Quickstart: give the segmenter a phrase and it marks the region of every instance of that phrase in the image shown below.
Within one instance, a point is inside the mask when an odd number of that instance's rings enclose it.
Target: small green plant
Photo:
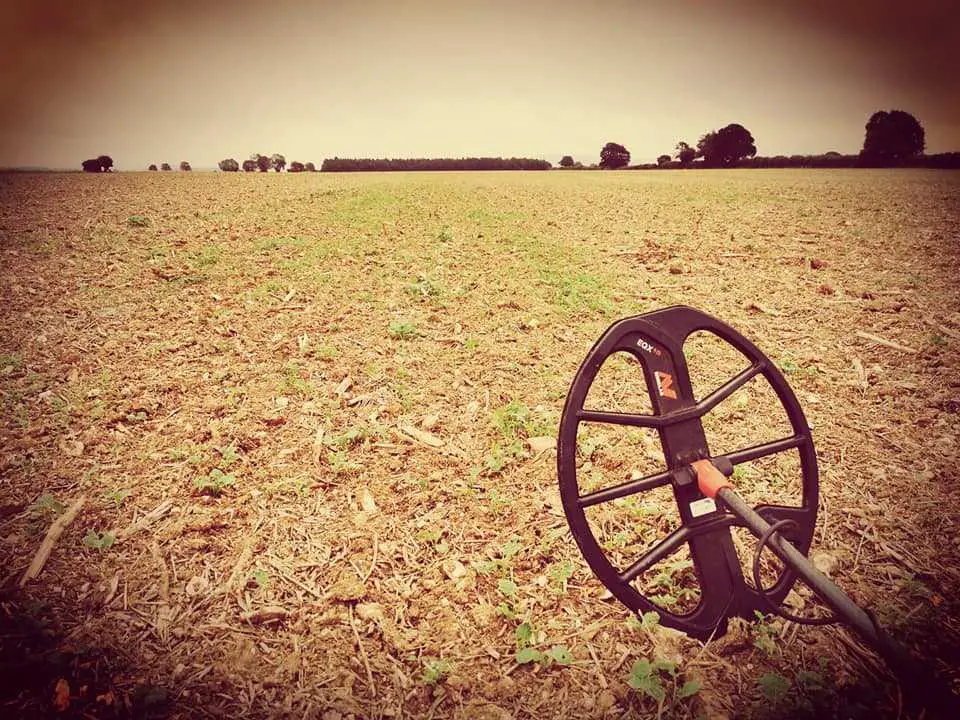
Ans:
[[[409,284],[404,288],[406,293],[424,301],[435,303],[438,301],[441,295],[441,287],[428,278],[420,277],[416,281]]]
[[[313,384],[303,377],[303,369],[295,363],[289,363],[284,367],[285,375],[284,373],[283,387],[284,391],[299,395],[305,397],[311,396],[314,392]]]
[[[566,594],[568,582],[573,575],[574,571],[574,565],[571,560],[567,559],[559,563],[553,565],[548,572],[549,577],[552,583],[553,592],[558,595]]]
[[[416,325],[405,321],[392,321],[388,327],[389,338],[402,340],[420,337],[421,333],[417,329]]]
[[[22,358],[18,355],[0,354],[0,373],[9,373],[20,369],[23,364]]]
[[[778,636],[778,629],[769,622],[773,618],[766,616],[759,611],[755,611],[756,619],[754,626],[755,632],[753,642],[754,647],[760,650],[769,656],[775,655],[777,651],[777,645],[776,640]]]
[[[452,664],[449,660],[434,658],[428,658],[423,661],[424,670],[421,678],[424,683],[428,685],[435,685],[441,682],[449,675],[453,668]]]
[[[696,592],[692,589],[681,587],[677,582],[676,575],[693,567],[692,560],[679,560],[662,565],[663,569],[654,578],[654,585],[664,590],[654,597],[655,601],[663,605],[670,606],[676,604],[683,598],[695,596]]]
[[[767,699],[776,704],[785,698],[790,689],[791,685],[790,681],[786,678],[776,673],[765,673],[758,678],[757,684],[763,694]]]
[[[505,447],[498,442],[493,443],[489,452],[484,459],[484,467],[478,468],[475,474],[478,475],[483,472],[493,475],[500,473],[517,459],[523,456],[524,450],[522,442],[518,440]]]
[[[478,349],[480,343],[478,339],[471,336],[464,339],[463,344],[464,349],[470,352],[473,352]]]
[[[236,478],[232,475],[223,473],[219,468],[214,468],[208,475],[195,478],[194,483],[196,490],[201,494],[205,494],[216,497],[221,495],[226,488],[234,484]]]
[[[216,264],[221,260],[222,250],[217,244],[204,245],[198,252],[193,253],[193,258],[198,266],[211,266]]]
[[[103,494],[103,497],[108,500],[113,502],[118,509],[131,494],[133,490],[127,489],[118,490],[108,491]]]
[[[945,337],[940,334],[935,333],[930,336],[930,341],[932,345],[941,347],[946,345],[947,341]]]
[[[333,472],[338,475],[348,475],[357,473],[363,468],[360,464],[349,459],[349,450],[342,450],[328,452],[327,459],[330,467]]]
[[[132,215],[127,218],[127,224],[134,227],[144,227],[149,224],[149,220],[146,216],[140,215]]]
[[[47,494],[42,494],[30,507],[30,511],[35,515],[58,515],[65,510],[65,506],[56,499],[53,495]]]
[[[502,578],[498,582],[498,591],[503,598],[496,608],[497,612],[509,620],[515,620],[524,614],[524,606],[518,595],[518,588],[516,584],[512,579]]]
[[[449,242],[454,238],[448,227],[443,227],[437,235],[437,239],[441,242]]]
[[[495,514],[499,514],[503,512],[514,504],[510,497],[502,493],[494,487],[487,491],[486,495],[489,511]]]
[[[534,628],[531,622],[525,621],[518,626],[515,631],[515,639],[518,650],[529,647],[533,644],[535,632]]]
[[[552,434],[556,426],[556,417],[547,413],[543,413],[532,410],[522,402],[516,401],[511,402],[495,410],[491,418],[491,425],[509,440]]]
[[[648,611],[639,616],[634,615],[628,618],[627,623],[628,628],[635,630],[649,630],[659,625],[660,621],[659,614],[655,611]]]
[[[650,697],[659,704],[663,702],[666,696],[660,676],[661,671],[673,672],[676,668],[670,663],[657,662],[651,663],[646,657],[641,657],[634,662],[626,683],[635,690]]]
[[[555,645],[548,650],[543,652],[532,647],[528,647],[517,650],[515,654],[515,661],[519,664],[527,664],[535,662],[540,664],[545,667],[549,667],[553,665],[567,666],[573,663],[573,659],[572,655],[567,647],[563,645]]]
[[[338,356],[338,352],[336,348],[331,346],[318,346],[313,351],[313,357],[318,360],[328,362],[326,361],[331,361]]]
[[[367,436],[367,430],[359,426],[354,426],[339,434],[332,434],[325,437],[323,443],[332,447],[344,449],[352,447],[362,442]]]
[[[251,578],[257,585],[261,589],[268,589],[270,582],[268,573],[261,569],[257,569],[252,573]]]
[[[84,545],[102,551],[112,546],[115,539],[113,533],[107,532],[100,533],[92,529],[88,529],[82,541]]]
[[[417,541],[431,545],[434,551],[441,555],[446,553],[449,549],[449,544],[443,538],[445,531],[444,529],[436,526],[428,526],[420,530],[416,536]]]
[[[239,455],[233,446],[223,446],[216,448],[221,457],[219,464],[220,467],[225,469],[227,468],[239,459]]]
[[[788,358],[784,358],[775,363],[784,375],[811,376],[816,376],[820,373],[816,366],[812,365],[807,366],[803,366]]]
[[[509,571],[514,557],[523,547],[519,536],[513,535],[498,551],[498,556],[490,561],[481,563],[474,565],[478,573],[485,574],[489,574],[495,572],[505,572]]]

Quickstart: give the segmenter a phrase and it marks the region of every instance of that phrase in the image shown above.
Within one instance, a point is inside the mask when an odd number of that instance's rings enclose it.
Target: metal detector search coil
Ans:
[[[662,623],[701,640],[725,634],[729,617],[755,618],[756,613],[775,613],[791,621],[810,625],[844,621],[884,658],[917,704],[946,717],[960,717],[957,697],[881,629],[872,614],[862,609],[807,559],[816,523],[819,491],[817,461],[810,428],[797,398],[777,367],[755,345],[727,324],[690,307],[675,306],[615,322],[596,343],[579,368],[568,394],[559,426],[557,457],[559,485],[564,511],[573,536],[592,571],[619,601],[636,613],[657,612]],[[656,429],[666,461],[666,471],[581,494],[577,474],[577,435],[581,422]],[[681,525],[626,567],[615,567],[594,534],[585,515],[587,508],[670,485],[679,510]],[[791,426],[790,436],[712,457],[702,424],[703,417],[758,375],[767,381],[782,405]],[[802,486],[799,506],[764,504],[752,507],[737,494],[729,479],[736,465],[795,449],[799,454]],[[585,408],[585,401],[604,361],[615,352],[627,352],[640,362],[653,414],[616,412]],[[708,331],[734,347],[748,360],[750,365],[698,402],[695,398],[683,349],[688,336],[697,331]],[[700,590],[700,603],[685,615],[666,610],[641,593],[633,581],[687,544]],[[788,614],[781,603],[800,577],[835,614],[826,617],[804,618]],[[753,560],[752,585],[745,580],[730,531],[732,527],[745,527],[760,540]],[[771,549],[784,564],[773,586],[763,588],[759,571],[762,550]]]

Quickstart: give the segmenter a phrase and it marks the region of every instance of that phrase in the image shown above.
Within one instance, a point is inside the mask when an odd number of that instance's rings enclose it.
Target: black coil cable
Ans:
[[[763,602],[772,613],[784,619],[801,625],[820,626],[837,623],[841,620],[834,612],[825,617],[817,618],[811,618],[794,615],[784,609],[782,605],[776,603],[770,598],[768,590],[763,588],[760,572],[760,561],[764,548],[769,545],[772,538],[782,530],[793,529],[798,529],[797,523],[789,519],[784,519],[774,523],[761,535],[753,558],[752,573],[755,589]]]

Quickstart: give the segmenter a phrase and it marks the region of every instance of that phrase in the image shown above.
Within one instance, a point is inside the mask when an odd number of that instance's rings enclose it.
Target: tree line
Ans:
[[[801,155],[766,157],[758,156],[754,137],[744,126],[734,123],[702,135],[695,147],[682,140],[677,143],[672,154],[661,154],[655,163],[630,166],[630,152],[622,145],[610,141],[601,149],[599,167],[606,169],[628,168],[633,169],[678,168],[700,167],[709,168],[779,168],[802,167],[836,168],[849,167],[899,167],[960,168],[960,152],[924,155],[925,133],[921,124],[909,113],[897,110],[875,112],[866,124],[863,147],[858,155],[846,155],[833,151],[818,155]],[[562,168],[578,169],[584,167],[567,154],[559,161]]]
[[[553,166],[546,160],[526,158],[487,158],[411,158],[397,159],[341,158],[325,159],[321,166],[321,172],[408,171],[457,171],[514,170],[549,170]]]
[[[631,154],[624,145],[613,142],[606,143],[601,150],[599,163],[588,167],[606,169],[663,169],[701,167],[710,168],[780,168],[803,167],[832,168],[857,167],[919,167],[960,169],[960,151],[924,156],[925,132],[918,120],[908,112],[893,110],[875,112],[866,124],[863,147],[858,155],[846,155],[833,151],[818,155],[758,156],[754,137],[748,129],[737,123],[704,133],[694,147],[681,139],[671,153],[660,154],[655,163],[630,165]],[[547,160],[524,158],[405,158],[399,159],[335,158],[322,161],[320,172],[492,170],[549,170],[552,166]],[[315,172],[318,168],[311,162],[291,161],[289,167],[283,154],[275,153],[271,156],[255,153],[241,164],[231,157],[218,163],[220,171],[274,172]],[[85,172],[110,172],[114,161],[108,156],[102,155],[82,162]],[[558,164],[564,169],[583,169],[584,165],[565,154]],[[180,171],[191,171],[190,163],[182,161]],[[169,163],[162,163],[159,170],[172,171]],[[158,166],[151,164],[147,170],[156,171]]]

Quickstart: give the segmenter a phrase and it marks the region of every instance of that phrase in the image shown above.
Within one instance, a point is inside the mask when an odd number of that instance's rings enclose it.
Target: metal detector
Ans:
[[[757,613],[771,613],[801,624],[846,623],[885,660],[920,707],[960,717],[958,699],[881,628],[872,613],[859,607],[807,558],[816,525],[819,487],[817,461],[811,431],[799,402],[777,366],[743,335],[717,319],[690,307],[676,306],[615,322],[600,338],[582,363],[569,390],[560,423],[557,454],[559,485],[565,515],[580,551],[597,577],[619,601],[636,613],[658,612],[662,624],[701,640],[724,635],[730,617],[754,619]],[[666,471],[581,494],[577,476],[577,440],[580,423],[600,423],[656,429],[665,458]],[[669,485],[679,509],[680,525],[626,567],[615,566],[590,527],[585,509]],[[788,437],[712,457],[701,419],[756,376],[763,376],[781,403],[793,432]],[[795,449],[799,454],[802,489],[798,505],[762,504],[752,508],[736,491],[730,479],[737,465]],[[588,409],[584,403],[604,361],[616,352],[630,353],[639,363],[653,412],[647,414]],[[683,348],[688,336],[697,331],[708,331],[735,348],[749,361],[749,366],[699,401],[695,397]],[[680,549],[687,544],[700,591],[699,605],[683,615],[666,610],[641,593],[634,581]],[[791,614],[781,605],[797,579],[801,578],[834,613],[828,617],[806,618]],[[731,533],[732,527],[745,527],[759,540],[753,559],[751,585],[744,577]],[[760,580],[760,559],[766,547],[784,563],[775,583],[765,588]]]

